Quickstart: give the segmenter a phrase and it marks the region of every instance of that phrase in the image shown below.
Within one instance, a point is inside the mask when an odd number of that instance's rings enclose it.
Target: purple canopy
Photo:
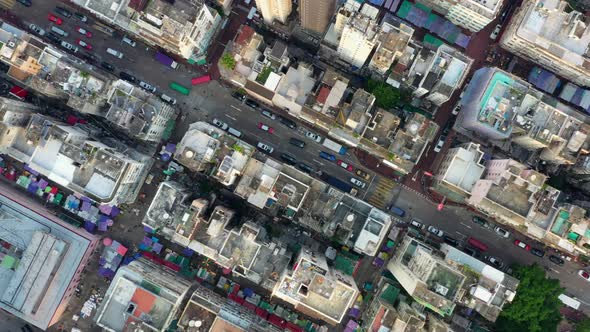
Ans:
[[[151,238],[148,237],[144,237],[144,240],[143,238],[142,243],[148,246],[151,246],[152,244],[152,242]]]
[[[118,207],[114,206],[112,206],[110,216],[114,218],[115,217],[119,214],[120,214],[120,209]]]
[[[194,253],[194,251],[189,248],[184,248],[182,252],[182,255],[188,257],[192,257],[192,256]]]
[[[152,233],[153,233],[153,229],[147,226],[144,226],[143,228],[144,232],[149,234]]]
[[[176,152],[176,144],[168,143],[165,148],[165,150],[173,154],[174,153]]]
[[[112,206],[110,205],[105,204],[101,204],[99,207],[99,211],[104,214],[109,215],[111,215],[110,214],[112,210]]]
[[[98,222],[98,230],[102,231],[106,231],[108,230],[108,226],[106,222]]]
[[[28,171],[33,174],[37,176],[39,175],[39,172],[38,172],[30,167],[28,166],[30,165],[26,164],[25,163],[24,168],[27,172]]]
[[[49,184],[46,180],[42,179],[40,179],[38,183],[40,189],[44,190],[48,185]]]
[[[91,204],[87,201],[83,201],[82,205],[80,209],[80,210],[85,211],[89,211],[91,207]]]
[[[96,228],[96,224],[95,224],[88,220],[85,220],[84,227],[88,232],[93,233],[95,233],[94,232]]]
[[[158,253],[158,255],[161,251],[163,247],[163,245],[159,243],[154,243],[152,249],[152,251]]]
[[[361,312],[360,311],[358,308],[351,308],[348,315],[351,317],[356,318],[360,317]]]

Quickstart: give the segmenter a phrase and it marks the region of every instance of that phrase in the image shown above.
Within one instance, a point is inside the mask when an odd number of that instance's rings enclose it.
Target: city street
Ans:
[[[514,235],[508,239],[503,239],[491,230],[482,228],[471,221],[472,213],[464,207],[447,206],[441,211],[437,211],[437,204],[430,201],[423,192],[419,177],[413,177],[415,172],[435,170],[439,160],[449,147],[454,135],[449,135],[442,151],[436,154],[432,149],[438,138],[428,148],[412,174],[406,177],[405,185],[398,184],[367,169],[366,163],[362,165],[350,150],[346,156],[339,156],[306,137],[305,133],[309,130],[321,134],[298,123],[297,130],[290,129],[279,122],[263,116],[260,112],[231,97],[232,90],[216,81],[192,87],[190,96],[180,95],[168,89],[168,84],[173,81],[190,87],[190,78],[204,74],[202,68],[181,64],[181,68],[175,70],[158,63],[154,58],[155,50],[137,41],[135,48],[120,41],[123,35],[117,32],[111,37],[93,28],[96,23],[91,16],[86,24],[73,17],[68,19],[62,17],[65,23],[60,27],[70,33],[64,40],[72,44],[82,36],[74,30],[78,25],[92,32],[92,38],[82,38],[93,45],[93,50],[88,52],[96,57],[95,65],[103,61],[113,64],[116,68],[115,74],[122,70],[150,83],[158,88],[158,93],[165,93],[178,99],[177,106],[186,117],[185,121],[178,121],[172,141],[179,142],[189,125],[196,121],[211,121],[215,118],[244,133],[244,140],[253,145],[260,141],[275,148],[272,157],[277,159],[282,152],[289,152],[299,161],[334,176],[347,183],[354,174],[332,162],[319,158],[319,152],[323,150],[342,158],[346,162],[371,174],[366,190],[359,193],[359,197],[365,199],[379,208],[385,209],[392,204],[406,210],[405,222],[415,218],[428,225],[434,225],[462,243],[469,237],[474,236],[486,243],[490,249],[488,254],[499,258],[507,264],[525,264],[538,263],[546,267],[549,276],[560,279],[568,294],[575,296],[585,304],[584,309],[590,311],[590,292],[585,292],[589,284],[576,274],[579,267],[576,263],[568,262],[563,266],[557,266],[548,260],[549,252],[541,259],[513,245]],[[22,28],[34,23],[47,31],[52,24],[46,18],[56,5],[64,5],[58,1],[36,1],[32,7],[26,8],[16,4],[13,10],[22,21]],[[475,60],[471,71],[481,68],[490,42],[489,35],[495,22],[473,36],[466,53]],[[237,22],[243,19],[244,11],[238,8],[229,16],[230,22],[220,34],[221,41],[215,41],[215,54],[221,54],[223,42],[227,42]],[[458,101],[460,92],[459,88],[449,101],[438,109],[435,120],[442,129],[452,117],[451,111]],[[107,46],[125,53],[121,60],[106,53]],[[275,129],[274,134],[270,134],[257,128],[259,121]],[[293,137],[306,142],[305,148],[296,147],[288,142]],[[519,235],[515,235],[519,240],[529,241]],[[542,248],[534,243],[528,243],[533,247]]]

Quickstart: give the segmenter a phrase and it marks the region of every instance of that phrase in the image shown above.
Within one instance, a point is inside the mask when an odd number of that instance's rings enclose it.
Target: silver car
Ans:
[[[155,93],[157,89],[155,87],[148,83],[143,81],[140,81],[139,86],[144,89],[150,92]]]
[[[258,142],[257,147],[262,151],[268,154],[272,154],[274,150],[275,149],[267,144],[260,142]]]
[[[439,237],[443,237],[444,233],[443,231],[433,226],[429,226],[427,229],[429,232]]]

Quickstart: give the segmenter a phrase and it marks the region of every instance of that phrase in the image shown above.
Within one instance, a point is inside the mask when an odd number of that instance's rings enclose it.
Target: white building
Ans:
[[[457,147],[449,149],[442,161],[437,172],[434,177],[436,186],[443,186],[447,189],[452,191],[464,197],[468,197],[472,190],[475,184],[481,177],[484,171],[485,167],[483,163],[483,153],[480,149],[479,144],[471,143],[467,143]]]
[[[351,17],[347,19],[343,27],[337,51],[339,57],[344,61],[360,69],[365,63],[373,49],[377,43],[377,39],[379,28],[377,21],[377,17],[379,13],[378,9],[369,5],[365,4],[360,11],[353,13]]]
[[[503,35],[500,43],[502,47],[532,62],[540,65],[569,80],[581,85],[590,86],[590,61],[588,57],[588,48],[590,44],[590,27],[587,16],[577,11],[571,11],[568,2],[560,0],[524,0],[521,6],[517,9]]]
[[[290,14],[292,10],[292,0],[256,0],[256,6],[260,11],[265,22],[269,24],[276,20],[284,24],[287,22],[287,19]]]
[[[386,73],[394,62],[402,55],[413,35],[414,29],[410,26],[406,24],[401,20],[394,17],[388,22],[382,22],[378,38],[378,45],[374,55],[373,55],[369,64],[369,69],[377,73],[382,75]]]
[[[419,0],[418,3],[422,3],[438,12],[442,14],[454,24],[474,32],[481,30],[497,17],[502,7],[503,0]]]

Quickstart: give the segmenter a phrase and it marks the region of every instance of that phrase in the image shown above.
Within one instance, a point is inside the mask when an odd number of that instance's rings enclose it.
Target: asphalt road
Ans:
[[[275,121],[262,116],[259,111],[250,108],[230,96],[231,90],[215,82],[193,87],[189,96],[183,96],[170,91],[167,87],[172,80],[188,86],[190,78],[203,73],[203,68],[182,65],[177,71],[160,64],[153,59],[156,51],[138,42],[135,48],[121,42],[122,34],[116,33],[114,37],[110,37],[92,28],[92,17],[86,25],[74,18],[64,19],[63,29],[71,33],[65,40],[72,43],[81,36],[75,31],[75,26],[81,26],[93,32],[93,38],[86,38],[93,46],[93,52],[98,62],[106,61],[157,87],[159,91],[174,96],[178,101],[178,106],[186,115],[186,120],[178,123],[174,138],[178,140],[191,122],[202,120],[210,122],[215,117],[242,131],[245,140],[254,145],[259,141],[267,143],[275,148],[274,157],[285,151],[294,155],[298,160],[337,177],[344,181],[348,182],[352,174],[334,163],[319,158],[318,153],[322,148],[316,143],[304,137],[306,128],[299,124],[297,130],[292,130]],[[415,190],[421,190],[418,177],[414,182],[409,175],[406,182],[411,188],[398,185],[393,190],[392,202],[408,211],[407,221],[413,217],[421,220],[427,224],[436,226],[462,242],[470,236],[476,236],[490,246],[489,254],[499,258],[508,264],[518,263],[525,264],[536,262],[547,267],[549,276],[559,278],[569,294],[574,295],[586,304],[590,304],[590,292],[583,292],[588,286],[587,282],[579,277],[576,272],[579,268],[576,264],[568,262],[562,268],[554,265],[545,258],[541,259],[526,252],[512,244],[513,238],[506,241],[488,230],[482,229],[471,222],[471,213],[464,208],[446,207],[441,211],[436,210],[436,206]],[[31,8],[16,7],[15,14],[21,18],[24,24],[34,23],[46,29],[50,26],[47,16],[53,9],[57,1],[36,1]],[[466,53],[476,60],[473,69],[481,67],[485,51],[489,43],[489,31],[495,24],[491,25],[475,35]],[[431,145],[416,169],[432,170],[438,156],[442,155],[449,146],[448,141],[441,153],[434,153]],[[442,128],[451,117],[450,113],[458,98],[458,91],[451,100],[439,109],[435,120]],[[124,59],[116,59],[105,52],[107,47],[115,48],[125,54]],[[234,27],[236,22],[243,19],[243,13],[234,12],[230,16],[230,23],[225,27]],[[342,159],[356,168],[362,167],[354,156],[350,152]],[[267,134],[256,127],[260,121],[276,129],[274,134]],[[305,148],[301,149],[289,144],[288,141],[293,136],[306,142]],[[214,46],[218,54],[222,43],[227,41],[231,36],[230,31],[222,31],[223,42],[216,41]],[[372,178],[367,192],[379,185],[380,179],[370,172]],[[359,197],[364,197],[365,193],[361,192]]]

